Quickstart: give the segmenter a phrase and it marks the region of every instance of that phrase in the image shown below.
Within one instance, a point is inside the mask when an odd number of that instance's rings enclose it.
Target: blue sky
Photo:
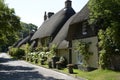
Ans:
[[[16,15],[18,15],[21,19],[21,21],[28,23],[32,23],[38,26],[38,27],[42,24],[43,20],[44,13],[45,11],[48,12],[52,12],[56,13],[57,12],[63,8],[64,8],[65,4],[64,6],[64,2],[67,0],[5,0],[6,3],[6,5],[7,3],[10,8],[14,8],[15,10]],[[77,12],[81,10],[84,5],[89,1],[87,0],[72,0],[72,5],[73,9]]]

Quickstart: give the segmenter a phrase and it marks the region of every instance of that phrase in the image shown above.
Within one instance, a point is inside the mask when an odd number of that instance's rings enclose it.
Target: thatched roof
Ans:
[[[69,42],[67,40],[63,40],[58,46],[58,49],[65,49],[69,47]]]
[[[54,38],[59,31],[65,23],[71,16],[75,14],[75,12],[72,7],[68,7],[70,8],[64,8],[58,12],[50,18],[43,23],[35,34],[33,35],[32,40],[39,38],[44,38],[45,37],[52,36]]]
[[[56,44],[60,48],[64,47],[64,48],[67,47],[68,42],[65,39],[66,39],[66,37],[68,33],[68,29],[69,29],[69,27],[72,20],[74,19],[74,18],[77,14],[73,15],[65,24],[56,36],[53,41],[52,41],[51,46],[52,44]],[[65,41],[64,40],[65,40]],[[61,44],[62,43],[62,44]],[[65,45],[66,44],[66,45]]]
[[[30,49],[32,49],[36,47],[37,47],[37,40],[36,40],[32,41],[32,43],[30,45]]]
[[[32,33],[26,37],[21,40],[16,47],[20,47],[22,45],[26,43],[30,43],[31,41],[31,37],[33,36],[34,32]]]
[[[90,12],[88,8],[88,5],[86,4],[81,11],[77,13],[71,22],[69,28],[66,38],[66,40],[70,40],[79,39],[86,38],[94,36],[96,36],[95,30],[96,32],[95,26],[91,25],[90,26],[88,22],[89,16],[89,14]],[[84,36],[83,32],[84,34],[83,29],[83,25],[85,27],[86,26],[87,35],[86,33]]]
[[[56,44],[60,50],[62,48],[67,48],[68,47],[68,43],[69,43],[66,38],[67,38],[68,34],[70,34],[69,28],[70,30],[71,25],[78,23],[80,23],[80,22],[85,20],[88,19],[89,15],[89,11],[87,5],[85,5],[85,7],[79,12],[74,15],[67,21],[59,32],[54,39],[51,44],[52,46],[52,44]]]
[[[77,23],[78,23],[85,20],[89,18],[89,11],[87,3],[82,9],[82,10],[79,11],[74,18],[70,24],[71,25]]]
[[[23,39],[21,39],[17,41],[11,46],[16,47],[17,47],[17,46],[21,41]]]

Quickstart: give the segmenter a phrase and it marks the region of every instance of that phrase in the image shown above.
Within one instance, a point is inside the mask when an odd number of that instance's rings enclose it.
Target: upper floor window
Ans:
[[[82,27],[82,34],[85,35],[87,34],[87,24],[85,22]]]

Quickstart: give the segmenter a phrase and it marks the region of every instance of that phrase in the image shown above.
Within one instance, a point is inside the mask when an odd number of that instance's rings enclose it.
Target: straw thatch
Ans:
[[[64,8],[50,18],[43,23],[35,34],[33,35],[32,40],[39,38],[44,38],[45,37],[52,36],[53,39],[59,31],[63,26],[68,19],[73,15],[75,14],[75,12],[72,7],[68,7],[70,8]]]
[[[89,17],[89,10],[87,6],[88,5],[85,5],[82,10],[74,15],[67,21],[59,32],[54,39],[50,45],[55,44],[57,45],[59,49],[62,48],[68,48],[69,46],[68,47],[69,42],[68,41],[73,39],[76,38],[81,38],[91,36],[93,35],[93,33],[90,27],[87,28],[89,34],[87,35],[82,35],[82,24],[81,26],[82,22],[86,21]]]

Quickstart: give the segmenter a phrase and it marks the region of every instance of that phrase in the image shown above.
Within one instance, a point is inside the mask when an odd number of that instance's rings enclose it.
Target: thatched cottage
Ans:
[[[50,42],[52,42],[52,41],[55,37],[59,31],[70,17],[75,14],[75,12],[73,8],[72,7],[72,2],[70,0],[66,0],[68,1],[65,1],[65,7],[61,10],[55,14],[51,13],[50,14],[49,12],[47,16],[45,11],[44,20],[45,20],[38,30],[36,31],[31,40],[34,40],[39,39],[39,41],[40,41],[42,46],[45,47],[47,46],[48,47]],[[48,18],[46,17],[48,16]]]
[[[58,54],[56,55],[61,56],[62,56],[66,57],[69,63],[78,64],[76,65],[81,65],[83,62],[83,56],[81,55],[80,54],[75,48],[79,41],[87,43],[91,43],[89,49],[89,51],[93,53],[92,57],[91,55],[88,61],[88,67],[98,68],[98,49],[97,45],[98,41],[97,34],[97,29],[93,26],[88,24],[89,14],[89,10],[87,5],[85,5],[82,10],[74,15],[67,21],[59,32],[54,39],[51,44],[56,44],[58,48]]]

